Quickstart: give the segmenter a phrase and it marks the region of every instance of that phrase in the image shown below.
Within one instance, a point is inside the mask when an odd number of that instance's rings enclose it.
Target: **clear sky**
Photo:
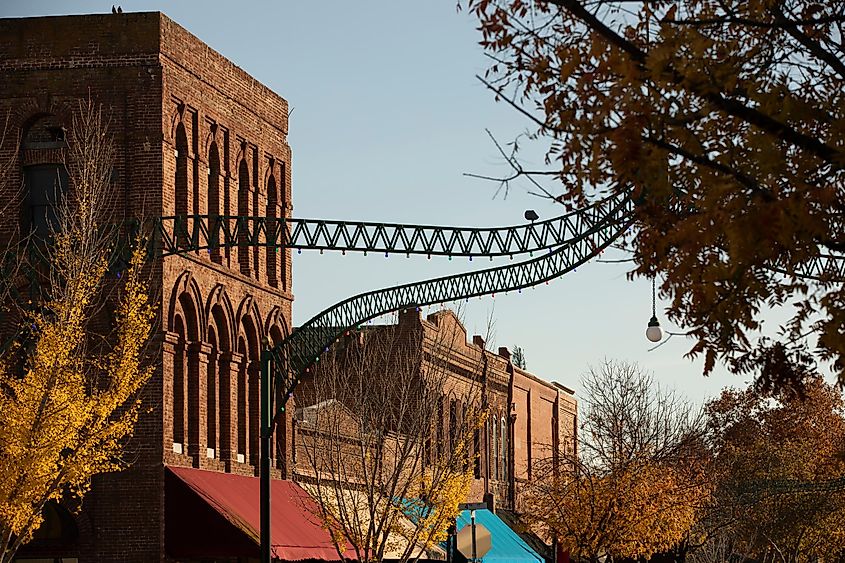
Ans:
[[[463,176],[467,172],[494,175],[508,171],[485,132],[485,127],[506,143],[530,127],[526,120],[490,94],[475,77],[487,67],[472,16],[456,12],[455,0],[412,2],[194,1],[123,0],[123,11],[161,11],[288,100],[292,110],[289,139],[292,150],[294,216],[472,226],[519,225],[524,209],[533,208],[544,219],[561,213],[559,206],[526,194],[526,184],[514,186],[507,198],[493,196],[497,185]],[[486,334],[488,317],[496,322],[489,348],[520,346],[525,350],[528,371],[579,390],[579,375],[606,357],[634,361],[653,373],[659,383],[675,388],[697,403],[728,385],[744,383],[721,370],[707,379],[701,376],[701,363],[683,358],[692,343],[677,336],[653,352],[643,333],[651,313],[650,282],[626,279],[629,264],[592,263],[538,289],[472,300],[462,306],[468,334]],[[294,256],[294,325],[300,324],[337,301],[363,291],[478,267],[478,261],[351,255],[345,256],[304,252]],[[0,17],[110,12],[111,2],[87,0],[0,0]],[[524,154],[529,166],[543,165],[543,150]],[[658,315],[665,329],[668,325],[658,300]]]

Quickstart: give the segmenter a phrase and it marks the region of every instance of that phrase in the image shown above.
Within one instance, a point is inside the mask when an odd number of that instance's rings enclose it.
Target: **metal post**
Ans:
[[[265,337],[262,348],[261,357],[261,374],[260,387],[261,399],[260,422],[260,555],[260,563],[271,563],[271,535],[270,530],[271,522],[270,511],[271,491],[270,468],[270,444],[272,430],[270,370],[271,356],[269,349],[269,343]]]
[[[477,563],[476,542],[476,531],[475,514],[475,510],[471,510],[470,515],[471,513],[471,517],[472,549],[472,559],[473,563]]]

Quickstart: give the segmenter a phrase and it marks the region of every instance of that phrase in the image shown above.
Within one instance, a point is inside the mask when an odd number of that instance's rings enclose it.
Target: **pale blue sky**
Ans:
[[[292,109],[289,138],[293,153],[293,200],[295,216],[478,226],[521,224],[523,210],[533,207],[543,219],[560,213],[560,207],[528,195],[524,184],[513,189],[507,199],[493,197],[496,185],[462,176],[465,171],[493,175],[507,171],[485,132],[488,127],[499,140],[509,141],[530,125],[505,104],[497,102],[473,76],[483,72],[486,64],[471,15],[456,12],[454,0],[415,2],[323,2],[243,1],[236,3],[214,0],[173,2],[134,0],[121,2],[124,11],[161,11],[288,100]],[[658,382],[675,388],[696,402],[742,380],[723,373],[703,379],[700,364],[682,358],[692,343],[677,337],[651,353],[644,332],[651,313],[650,285],[646,280],[628,281],[625,275],[630,266],[593,263],[550,284],[521,293],[473,300],[463,306],[468,334],[485,333],[489,315],[496,321],[490,348],[523,346],[530,372],[579,390],[579,375],[606,357],[635,361],[653,373]],[[294,256],[294,324],[298,324],[337,301],[361,291],[462,271],[480,261],[349,255],[345,256],[304,252]],[[0,17],[110,12],[112,2],[84,0],[0,0]],[[542,151],[535,151],[528,163],[542,165]]]

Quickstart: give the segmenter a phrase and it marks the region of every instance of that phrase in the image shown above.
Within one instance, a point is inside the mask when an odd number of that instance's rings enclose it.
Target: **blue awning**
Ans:
[[[476,511],[476,524],[480,524],[489,530],[492,538],[492,546],[490,551],[483,557],[482,561],[492,563],[544,563],[544,559],[526,543],[496,515],[486,509]],[[470,511],[465,510],[458,517],[456,527],[458,531],[471,524]]]

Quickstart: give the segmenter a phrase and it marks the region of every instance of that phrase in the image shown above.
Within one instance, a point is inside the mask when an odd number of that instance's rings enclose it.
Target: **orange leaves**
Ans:
[[[556,538],[566,550],[583,557],[649,558],[656,553],[670,550],[683,540],[696,522],[697,510],[704,492],[700,485],[692,484],[687,476],[676,470],[643,459],[605,474],[598,474],[588,471],[577,471],[572,475],[563,476],[549,484],[533,488],[526,502],[527,511],[549,527]]]
[[[498,62],[487,78],[528,111],[537,111],[537,135],[550,141],[549,159],[565,179],[560,201],[594,196],[607,185],[630,186],[645,194],[637,212],[639,234],[626,243],[638,262],[636,275],[662,274],[663,293],[673,298],[669,316],[695,336],[691,355],[704,355],[708,370],[719,357],[736,373],[751,372],[752,358],[765,352],[754,344],[759,321],[772,294],[816,308],[825,321],[815,325],[796,316],[782,340],[790,350],[783,361],[794,361],[814,346],[803,335],[811,331],[819,335],[817,354],[836,361],[835,369],[845,381],[845,326],[833,303],[842,300],[839,287],[815,285],[807,295],[799,291],[800,272],[826,252],[841,247],[842,186],[845,181],[845,77],[835,30],[845,23],[844,2],[796,2],[686,0],[679,2],[489,0],[469,3],[485,39],[484,48]],[[756,370],[763,385],[772,384],[776,372]],[[773,270],[799,273],[798,277],[776,275]],[[789,368],[765,363],[782,373]]]
[[[820,379],[809,379],[804,396],[782,393],[766,400],[750,388],[742,391],[728,390],[707,405],[709,424],[714,447],[717,490],[717,513],[734,514],[736,519],[728,528],[738,546],[753,556],[762,557],[776,549],[791,561],[825,559],[837,555],[845,546],[845,502],[840,487],[829,491],[823,485],[845,479],[845,402],[841,393]]]
[[[656,389],[650,377],[630,363],[608,361],[598,369],[591,370],[582,384],[586,392],[577,454],[564,456],[535,479],[527,493],[523,512],[574,555],[595,561],[603,557],[647,559],[656,553],[669,551],[685,539],[699,519],[711,495],[711,484],[705,472],[706,456],[701,438],[700,420],[689,407],[672,394]]]

